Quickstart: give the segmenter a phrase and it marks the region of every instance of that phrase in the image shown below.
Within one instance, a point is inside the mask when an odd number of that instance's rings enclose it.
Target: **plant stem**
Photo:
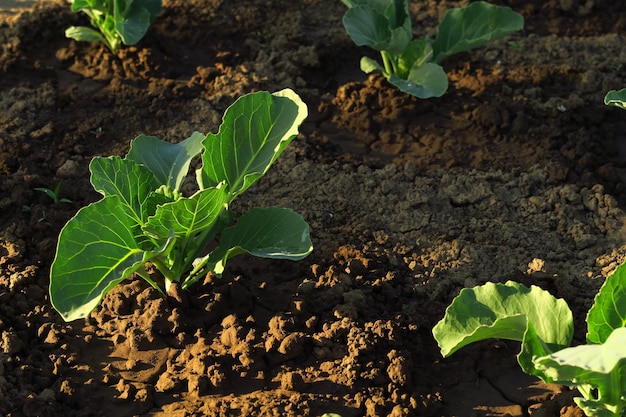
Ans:
[[[197,244],[196,251],[186,258],[185,259],[185,270],[188,270],[199,257],[200,252],[206,249],[210,241],[214,239],[217,233],[222,231],[227,226],[229,222],[223,221],[223,217],[228,213],[228,205],[225,205],[220,211],[214,224],[208,229],[203,230],[196,240]],[[190,285],[194,283],[199,279],[198,274],[202,271],[208,260],[208,256],[207,254],[199,264],[194,267],[187,277],[182,283],[182,288],[187,289]]]
[[[178,281],[180,277],[179,276],[175,276],[176,274],[171,271],[165,264],[162,259],[161,259],[157,256],[150,260],[164,276],[166,281]]]
[[[140,268],[136,271],[137,275],[138,275],[151,285],[154,288],[165,298],[166,298],[166,294],[165,293],[158,285],[155,281],[151,279],[148,273]]]
[[[382,57],[385,70],[385,77],[388,78],[392,75],[395,74],[395,67],[393,64],[393,60],[389,53],[385,51],[381,51],[381,55]]]

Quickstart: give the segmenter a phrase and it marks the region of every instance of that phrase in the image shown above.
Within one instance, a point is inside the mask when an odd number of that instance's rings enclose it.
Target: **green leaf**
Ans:
[[[368,46],[379,51],[386,51],[392,54],[399,54],[406,48],[412,36],[410,19],[408,13],[408,6],[406,0],[368,0],[353,5],[344,13],[343,23],[347,33],[358,46]]]
[[[394,29],[399,28],[408,29],[409,35],[411,31],[410,20],[408,13],[408,5],[407,0],[380,0],[383,6],[386,5],[384,13],[389,23],[389,28]],[[407,22],[409,26],[407,28]]]
[[[162,9],[161,0],[74,0],[72,4],[72,12],[82,11],[89,16],[91,23],[99,32],[85,28],[69,28],[66,32],[66,36],[81,41],[100,41],[106,44],[112,52],[116,52],[121,43],[128,45],[134,44],[141,40]]]
[[[159,185],[155,177],[147,168],[133,161],[114,156],[112,157],[96,157],[90,162],[91,182],[95,190],[99,192],[105,197],[115,196],[120,198],[121,203],[129,209],[132,214],[136,224],[141,225],[147,220],[148,215],[152,214],[148,208],[148,198]]]
[[[588,329],[586,338],[588,343],[599,344],[604,343],[612,333],[614,329],[626,327],[626,264],[621,264],[615,271],[608,276],[595,298],[594,303],[587,315],[587,319]]]
[[[224,229],[218,245],[209,255],[194,262],[195,270],[189,280],[183,284],[183,288],[187,287],[198,279],[202,275],[202,271],[209,270],[220,276],[224,269],[226,262],[231,258],[239,254],[246,253],[259,257],[275,259],[300,260],[311,254],[312,248],[308,225],[300,215],[289,209],[283,208],[271,207],[267,208],[253,208],[240,217],[235,225]]]
[[[147,10],[140,8],[133,9],[131,14],[125,16],[121,13],[116,13],[115,18],[116,30],[125,45],[134,45],[142,39],[146,33],[150,25],[150,15]]]
[[[360,68],[364,73],[368,74],[375,71],[379,71],[384,72],[384,69],[379,63],[372,59],[365,56],[361,58],[360,64]]]
[[[424,37],[423,39],[412,41],[398,58],[397,61],[396,77],[403,79],[407,79],[411,70],[420,67],[429,61],[432,57],[433,53],[430,41]],[[447,85],[447,76],[446,78],[446,87]]]
[[[161,12],[162,8],[162,0],[143,0],[139,1],[135,1],[131,7],[131,14],[135,8],[140,8],[146,10],[150,17],[149,19],[150,23],[154,22]]]
[[[157,252],[145,252],[139,245],[132,231],[135,224],[135,214],[116,196],[110,196],[82,208],[61,230],[56,255],[51,267],[50,276],[50,295],[52,304],[65,320],[69,321],[85,317],[97,306],[102,298],[116,285],[135,271],[143,266],[146,261]]]
[[[125,45],[133,45],[140,41],[145,35],[151,24],[159,14],[161,9],[161,0],[150,0],[136,1],[126,0],[126,2],[122,2],[118,0],[115,5],[115,15],[114,17],[116,30],[122,39]]]
[[[412,37],[412,31],[410,18],[408,14],[408,4],[406,0],[394,0],[389,2],[384,14],[387,19],[389,28],[391,31],[391,39],[386,49],[387,52],[395,55],[399,55],[406,49],[410,42]]]
[[[207,228],[211,227],[217,220],[221,212],[229,198],[227,191],[223,188],[211,188],[199,191],[189,198],[181,198],[173,202],[162,205],[158,207],[155,215],[149,219],[148,223],[143,228],[144,233],[159,239],[166,238],[172,235],[177,238],[189,238]]]
[[[438,27],[437,37],[433,43],[434,62],[439,62],[444,58],[455,53],[469,50],[483,45],[495,39],[499,39],[523,28],[524,20],[522,16],[507,7],[496,6],[479,0],[463,8],[454,8],[447,11]]]
[[[556,384],[571,386],[589,385],[597,390],[597,396],[604,404],[620,406],[616,416],[621,415],[621,405],[623,401],[623,396],[626,391],[626,349],[626,328],[617,328],[609,335],[604,344],[589,344],[564,349],[545,356],[535,358],[534,362],[536,367],[549,376],[551,381]],[[602,405],[592,401],[585,404],[589,406]]]
[[[160,184],[165,184],[173,190],[179,191],[182,185],[187,174],[188,174],[189,166],[194,157],[198,156],[202,150],[202,142],[204,139],[204,135],[198,132],[194,132],[190,137],[178,143],[173,144],[159,139],[153,136],[140,135],[131,142],[131,147],[125,158],[146,166],[154,175]]]
[[[607,405],[602,399],[586,399],[582,397],[574,397],[574,402],[576,403],[586,416],[595,417],[622,417],[623,415],[621,410],[617,407],[607,407],[608,403]]]
[[[407,79],[402,79],[392,75],[388,81],[402,91],[422,99],[442,96],[446,91],[448,87],[448,79],[443,68],[439,65],[431,62],[427,62],[421,66],[412,68],[409,73]]]
[[[550,354],[556,349],[558,350],[568,345],[548,345],[537,333],[533,325],[529,322],[527,325],[526,331],[523,336],[519,354],[516,356],[521,369],[528,374],[537,376],[545,382],[549,382],[548,376],[536,368],[533,362],[533,358]],[[573,323],[570,328],[573,330]]]
[[[105,38],[97,31],[88,27],[78,26],[72,26],[67,28],[65,32],[66,37],[77,41],[96,42],[105,42]]]
[[[614,90],[610,90],[606,95],[604,99],[604,104],[606,105],[618,107],[622,109],[626,109],[626,88],[618,91]]]
[[[298,95],[291,90],[286,89],[276,93],[259,92],[246,95],[235,101],[226,111],[217,134],[209,134],[204,140],[205,151],[202,156],[203,167],[197,171],[198,183],[201,189],[217,186],[222,180],[226,182],[227,189],[233,198],[243,192],[255,181],[267,172],[271,165],[298,133],[298,128],[307,116],[307,108]]]
[[[387,49],[392,39],[392,32],[389,26],[387,18],[381,13],[368,6],[357,5],[347,10],[343,18],[343,23],[346,31],[353,41],[358,46],[367,46],[380,51]]]
[[[82,9],[93,9],[103,11],[105,10],[105,5],[99,0],[71,0],[70,2],[72,3],[71,10],[73,12],[79,11]]]
[[[504,284],[489,283],[470,289],[463,289],[447,309],[444,317],[433,329],[433,334],[445,358],[470,343],[491,338],[499,338],[525,342],[522,351],[523,356],[517,359],[523,367],[529,359],[524,355],[533,354],[534,347],[546,346],[551,352],[570,345],[573,333],[573,320],[571,311],[564,300],[555,298],[547,292],[535,286],[528,288],[511,280]],[[532,373],[531,369],[523,368],[527,373]]]

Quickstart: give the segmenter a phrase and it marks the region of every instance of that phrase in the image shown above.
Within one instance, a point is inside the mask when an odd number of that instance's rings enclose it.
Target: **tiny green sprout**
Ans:
[[[42,210],[42,212],[41,216],[37,221],[37,223],[41,223],[46,222],[47,219],[45,210]]]
[[[102,139],[102,138],[104,135],[104,131],[102,127],[98,127],[98,128],[89,132],[93,135],[94,135],[95,139],[98,140]]]
[[[42,192],[53,200],[54,204],[63,203],[72,203],[72,200],[65,198],[60,198],[61,181],[59,181],[53,190],[49,188],[41,187],[34,188],[34,190]]]
[[[521,51],[521,44],[519,41],[511,40],[506,43],[509,45],[509,46],[517,51]]]
[[[47,220],[45,210],[42,210],[42,212],[41,216],[37,221],[37,223],[47,222],[45,221]],[[32,212],[32,208],[30,205],[26,205],[26,204],[22,206],[22,212],[26,213],[30,213]]]

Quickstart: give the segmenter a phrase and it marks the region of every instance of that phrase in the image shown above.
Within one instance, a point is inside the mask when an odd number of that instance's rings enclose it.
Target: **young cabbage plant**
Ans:
[[[273,207],[251,209],[237,218],[229,208],[230,203],[263,175],[298,133],[298,128],[307,116],[307,107],[293,91],[287,89],[276,93],[258,92],[241,97],[226,110],[218,133],[205,135],[196,132],[180,143],[172,144],[150,136],[141,135],[134,139],[125,157],[96,157],[90,162],[91,184],[104,198],[80,209],[61,230],[56,253],[50,272],[50,295],[52,304],[67,322],[87,316],[113,287],[135,272],[165,296],[170,284],[178,281],[184,289],[211,272],[220,277],[227,261],[234,256],[244,253],[266,258],[294,260],[304,259],[312,250],[308,225],[300,215],[289,209]],[[192,160],[201,154],[202,165],[196,172],[198,189],[193,195],[185,196],[181,189]],[[164,276],[165,292],[146,272],[145,265],[149,261]]]
[[[160,13],[162,6],[161,0],[69,0],[72,12],[81,11],[87,15],[93,28],[81,26],[73,26],[68,28],[65,33],[66,37],[79,41],[86,41],[91,42],[96,41],[103,42],[115,54],[121,45],[133,45],[143,38],[150,26]]]
[[[606,95],[604,99],[604,104],[606,105],[618,107],[622,109],[626,109],[626,88],[619,90],[610,90]]]
[[[426,37],[413,40],[411,23],[408,11],[408,0],[341,0],[349,7],[342,20],[347,33],[357,46],[368,46],[380,52],[382,64],[368,57],[361,58],[360,67],[363,72],[368,73],[379,70],[390,83],[405,93],[421,98],[440,97],[445,93],[448,87],[448,77],[439,63],[445,57],[481,46],[493,40],[499,39],[523,28],[524,21],[523,17],[509,8],[491,5],[485,2],[479,1],[462,8],[454,8],[447,11],[437,29],[437,37],[433,40]]]
[[[572,313],[564,300],[555,298],[547,292],[535,286],[529,288],[511,281],[504,284],[489,283],[470,289],[463,289],[446,310],[445,316],[433,329],[433,334],[445,358],[470,343],[492,338],[507,339],[521,342],[521,348],[517,358],[522,370],[541,379],[545,382],[576,387],[581,395],[574,400],[588,417],[621,417],[626,411],[626,300],[626,264],[622,264],[606,279],[586,317],[588,327],[585,345],[569,347],[573,333]]]

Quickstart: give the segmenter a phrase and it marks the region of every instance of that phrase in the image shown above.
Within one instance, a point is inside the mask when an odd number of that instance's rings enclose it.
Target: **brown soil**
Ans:
[[[61,0],[53,0],[0,17],[0,416],[319,416],[330,411],[344,416],[581,416],[569,389],[545,385],[519,371],[515,359],[517,343],[492,341],[469,347],[443,360],[430,331],[461,287],[511,279],[542,286],[570,303],[576,318],[576,342],[584,341],[584,316],[605,276],[625,259],[625,112],[602,105],[605,92],[624,86],[626,2],[606,0],[495,0],[525,15],[525,32],[443,62],[452,83],[442,99],[418,100],[394,90],[379,76],[366,76],[358,70],[359,56],[373,52],[353,45],[340,22],[346,7],[338,0],[165,0],[164,10],[143,41],[112,56],[102,45],[77,43],[63,37],[66,26],[87,23]],[[210,280],[164,300],[141,280],[130,279],[112,291],[88,320],[65,324],[50,305],[47,293],[49,271],[59,230],[78,208],[99,198],[88,183],[88,162],[96,155],[125,154],[130,140],[141,132],[178,142],[196,131],[215,132],[226,107],[243,94],[258,90],[276,91],[290,86],[308,103],[310,115],[297,138],[263,179],[238,200],[237,210],[266,205],[289,207],[302,214],[311,226],[315,252],[300,263],[235,257],[221,280]],[[431,34],[445,9],[467,2],[428,0],[410,4],[416,34]],[[35,187],[53,188],[61,181],[61,195],[73,202],[55,204]]]

